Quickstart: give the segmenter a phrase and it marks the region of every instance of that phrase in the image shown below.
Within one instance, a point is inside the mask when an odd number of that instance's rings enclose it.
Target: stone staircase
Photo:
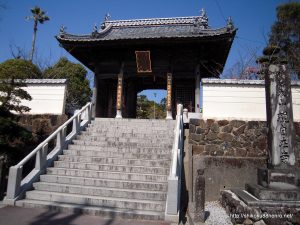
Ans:
[[[40,181],[33,184],[34,189],[26,192],[26,198],[16,202],[16,206],[45,208],[65,212],[85,213],[86,214],[136,219],[164,220],[167,190],[167,181],[169,173],[175,121],[161,120],[113,119],[96,118],[68,147],[58,158],[53,167],[47,168],[46,174],[40,176]]]

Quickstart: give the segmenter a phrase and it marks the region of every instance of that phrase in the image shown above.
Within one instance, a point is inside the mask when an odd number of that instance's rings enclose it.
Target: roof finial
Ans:
[[[66,34],[65,33],[66,27],[63,25],[60,27],[60,35]]]
[[[231,16],[229,16],[227,20],[227,26],[229,29],[233,29],[234,28],[234,24]]]
[[[109,13],[106,13],[104,18],[104,22],[105,22],[109,21],[110,17],[111,17]]]
[[[206,12],[204,8],[203,7],[200,11],[200,16],[195,19],[195,26],[197,27],[204,28],[208,28],[208,18],[206,14]]]
[[[102,30],[106,28],[106,22],[108,22],[110,18],[111,17],[109,13],[106,13],[104,19],[103,23],[101,24],[101,28]]]
[[[93,28],[93,33],[97,33],[98,32],[98,28],[96,22]]]

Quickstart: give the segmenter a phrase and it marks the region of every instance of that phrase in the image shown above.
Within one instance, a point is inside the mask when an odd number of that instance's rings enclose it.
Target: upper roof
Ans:
[[[200,16],[185,17],[165,18],[142,19],[126,20],[120,20],[110,21],[107,16],[99,29],[95,26],[91,34],[81,35],[75,35],[66,33],[64,27],[61,28],[60,33],[56,38],[61,42],[96,42],[118,40],[150,39],[181,38],[194,38],[201,37],[218,36],[226,34],[232,34],[229,36],[234,36],[236,30],[230,18],[226,27],[218,29],[211,29],[208,25],[208,19],[204,11],[202,11]]]

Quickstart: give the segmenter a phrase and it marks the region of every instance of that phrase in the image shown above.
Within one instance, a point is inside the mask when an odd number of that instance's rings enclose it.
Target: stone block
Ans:
[[[210,130],[211,131],[215,133],[218,133],[220,129],[219,130],[219,125],[217,123],[213,123],[212,125],[211,123]]]
[[[229,124],[229,121],[227,120],[219,120],[218,123],[219,126],[224,126]]]
[[[205,146],[203,145],[193,145],[192,149],[193,147],[193,155],[202,154],[205,149]]]
[[[206,145],[205,146],[205,151],[212,152],[214,152],[220,150],[220,149],[219,145],[213,144],[208,144]]]
[[[248,129],[258,129],[259,127],[259,122],[257,121],[249,121],[247,125]]]
[[[218,138],[218,134],[213,132],[209,132],[206,136],[206,140],[212,141],[213,140],[217,139]]]
[[[201,125],[200,124],[200,119],[191,118],[190,120],[190,124],[197,126]]]
[[[232,120],[231,122],[230,120],[230,124],[234,127],[237,128],[241,127],[241,126],[246,124],[246,122],[245,121],[237,120]]]
[[[237,129],[233,131],[233,134],[237,136],[238,136],[244,133],[246,126],[246,124],[242,125]],[[231,125],[234,127],[234,126],[232,123]]]
[[[191,135],[190,133],[190,138],[195,141],[198,142],[201,140],[201,135],[199,134],[192,133]]]
[[[195,125],[191,124],[189,124],[189,132],[190,134],[195,133],[196,127]]]
[[[210,127],[215,121],[216,120],[211,119],[207,119],[206,124],[206,125],[209,129]]]
[[[232,132],[233,126],[229,124],[225,126],[224,126],[221,131],[223,132],[230,133]]]
[[[224,141],[229,142],[231,142],[233,139],[233,135],[229,133],[219,133],[218,135],[218,139],[219,138]]]
[[[196,133],[199,134],[205,133],[207,131],[203,128],[199,127],[196,128]]]
[[[235,152],[235,156],[240,157],[245,157],[247,154],[247,150],[243,148],[236,148]]]

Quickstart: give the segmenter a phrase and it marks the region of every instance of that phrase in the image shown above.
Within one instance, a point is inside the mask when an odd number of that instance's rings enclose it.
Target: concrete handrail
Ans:
[[[165,215],[166,219],[176,222],[178,222],[180,205],[180,197],[181,175],[182,164],[183,138],[184,130],[183,125],[183,107],[181,104],[177,104],[177,109],[176,124],[174,132],[175,133],[173,145],[172,150],[172,158],[170,169],[170,173],[168,179],[168,189]]]
[[[83,107],[78,111],[69,119],[56,130],[47,138],[42,142],[31,152],[22,160],[18,164],[14,166],[10,167],[9,173],[7,190],[7,194],[5,198],[5,203],[10,205],[14,205],[15,201],[22,198],[25,192],[31,188],[33,183],[38,180],[40,175],[45,171],[46,167],[51,165],[56,159],[58,155],[62,152],[64,147],[85,127],[91,122],[92,116],[92,103],[89,102]],[[34,157],[36,157],[35,166],[33,170],[22,180],[22,171],[24,164]],[[56,144],[53,150],[48,154],[48,150],[49,142],[56,138]],[[66,136],[67,126],[72,122],[72,131]]]

